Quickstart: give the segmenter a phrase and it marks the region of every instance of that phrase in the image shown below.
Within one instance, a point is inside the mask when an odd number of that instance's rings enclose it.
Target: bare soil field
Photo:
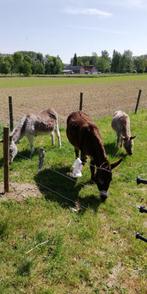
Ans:
[[[119,109],[130,112],[134,111],[138,94],[139,89],[142,89],[142,93],[139,108],[147,108],[147,81],[117,81],[109,84],[103,83],[94,84],[90,85],[68,85],[37,87],[14,88],[10,89],[5,88],[0,90],[0,122],[7,124],[8,122],[8,96],[13,96],[14,122],[18,121],[20,117],[27,113],[38,112],[46,108],[51,107],[55,108],[59,115],[60,123],[64,126],[67,117],[70,112],[74,111],[79,109],[79,102],[80,92],[83,92],[84,97],[83,106],[83,110],[91,116],[91,117],[96,118],[100,116],[111,115],[113,114],[113,112]]]

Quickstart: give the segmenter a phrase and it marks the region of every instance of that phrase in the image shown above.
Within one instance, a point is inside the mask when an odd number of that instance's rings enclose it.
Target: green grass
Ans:
[[[84,77],[82,75],[77,77],[78,76],[70,77],[57,76],[43,77],[28,77],[30,78],[24,77],[1,77],[0,80],[0,88],[10,88],[29,87],[52,86],[65,85],[69,85],[74,84],[72,85],[81,84],[106,83],[121,82],[125,81],[136,80],[147,80],[147,75],[145,74],[135,74],[133,75],[129,74],[127,75],[101,75],[96,77],[92,75]]]
[[[83,168],[83,176],[76,181],[72,181],[62,175],[67,175],[74,160],[73,148],[67,141],[64,128],[61,132],[63,144],[60,150],[57,146],[52,147],[48,137],[36,137],[36,147],[44,146],[46,151],[44,168],[38,175],[38,156],[37,150],[31,161],[27,158],[29,154],[27,141],[23,138],[18,147],[20,152],[10,169],[10,181],[20,183],[36,183],[42,194],[41,198],[31,197],[19,202],[14,200],[2,198],[0,204],[0,293],[12,293],[63,294],[70,293],[75,294],[116,293],[146,293],[147,256],[146,243],[135,239],[135,232],[138,231],[147,237],[147,216],[138,212],[137,205],[147,205],[146,190],[146,185],[136,185],[136,178],[139,174],[142,178],[147,178],[147,158],[146,154],[147,146],[146,136],[147,132],[147,111],[140,111],[137,115],[131,114],[132,135],[137,135],[135,140],[134,153],[131,157],[127,156],[121,164],[113,171],[113,180],[109,189],[109,197],[106,202],[101,203],[96,185],[89,185],[90,175],[88,165]],[[115,146],[115,135],[110,125],[111,117],[106,117],[96,122],[100,129],[110,162],[114,161],[126,152],[122,149],[116,153]],[[71,211],[76,199],[79,199],[81,206],[81,213]],[[0,147],[0,164],[2,167],[2,147]],[[3,181],[3,173],[1,168],[0,173],[0,181]]]

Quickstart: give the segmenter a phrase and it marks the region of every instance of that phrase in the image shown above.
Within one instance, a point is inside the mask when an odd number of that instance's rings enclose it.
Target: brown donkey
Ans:
[[[81,111],[76,111],[78,112],[73,112],[68,116],[67,121],[67,131],[66,129],[68,139],[75,149],[75,153],[77,158],[79,155],[79,151],[81,151],[81,158],[83,165],[86,161],[86,156],[89,156],[91,160],[90,162],[91,178],[97,185],[100,192],[101,199],[106,199],[108,195],[107,194],[108,189],[112,178],[112,169],[119,165],[122,160],[121,158],[116,162],[111,164],[109,163],[99,131],[97,127],[86,114]]]

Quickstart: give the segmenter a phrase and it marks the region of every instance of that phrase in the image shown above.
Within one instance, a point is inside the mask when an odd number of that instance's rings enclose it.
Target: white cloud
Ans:
[[[109,17],[112,16],[112,13],[105,11],[94,8],[80,8],[82,9],[78,8],[80,9],[72,8],[67,8],[63,11],[65,11],[65,13],[75,15],[82,15],[97,16]]]

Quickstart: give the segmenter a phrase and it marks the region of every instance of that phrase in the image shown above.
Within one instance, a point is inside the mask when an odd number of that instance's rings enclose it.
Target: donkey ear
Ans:
[[[135,139],[137,137],[135,136],[131,136],[130,139],[131,140]]]
[[[117,161],[111,164],[111,169],[115,168],[116,167],[120,164],[123,159],[122,158]]]

